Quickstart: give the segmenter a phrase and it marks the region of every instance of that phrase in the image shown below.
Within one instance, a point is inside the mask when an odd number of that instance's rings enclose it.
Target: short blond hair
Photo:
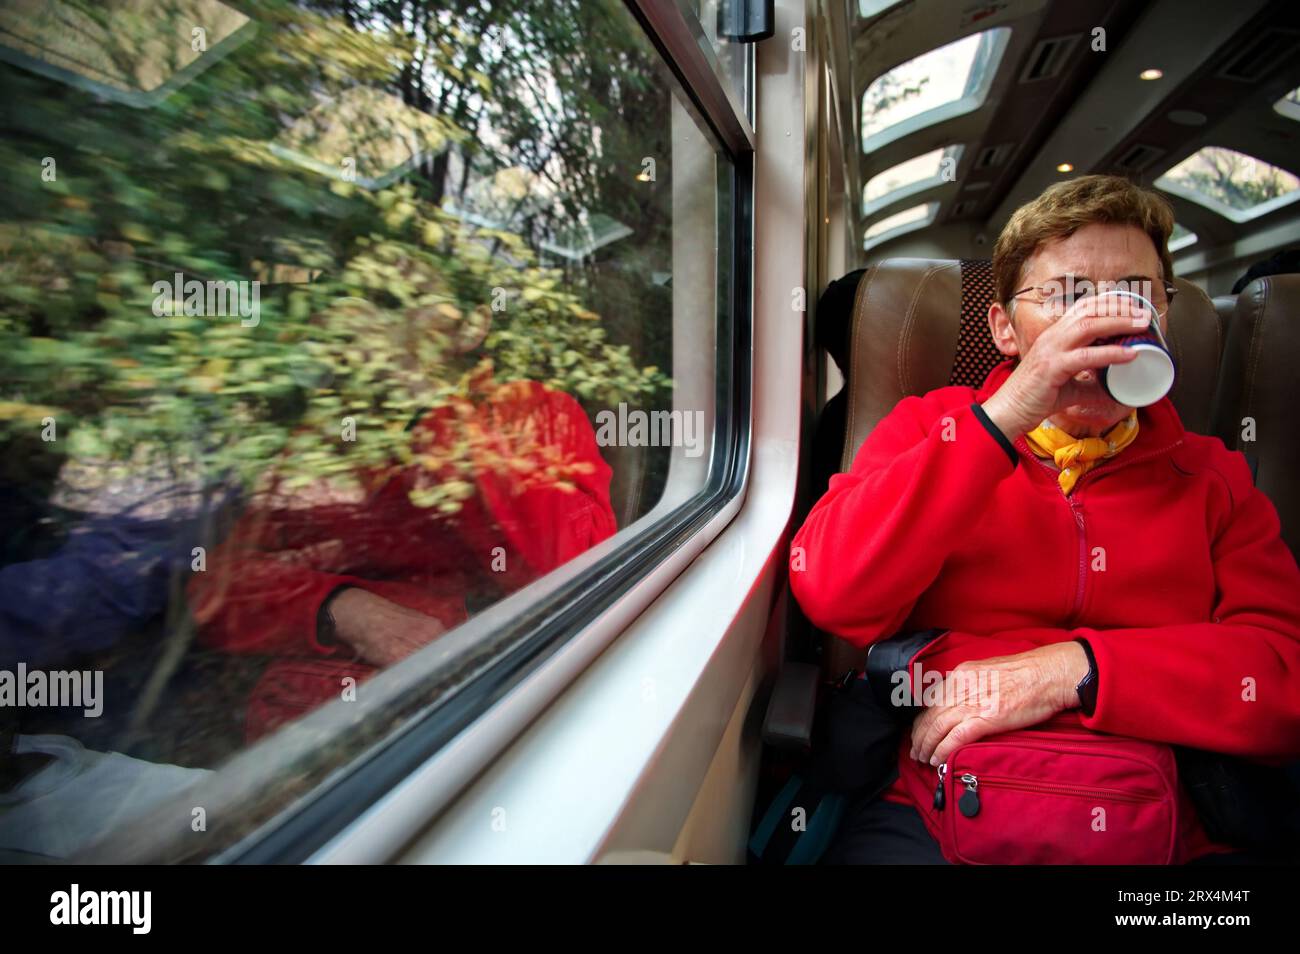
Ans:
[[[1017,209],[1001,232],[994,248],[992,264],[997,300],[1006,305],[1018,288],[1026,261],[1045,243],[1070,236],[1081,227],[1092,224],[1132,225],[1146,233],[1155,246],[1166,280],[1173,280],[1173,266],[1167,243],[1174,227],[1173,211],[1167,201],[1156,192],[1142,188],[1122,177],[1105,175],[1086,175],[1052,185],[1037,198]]]

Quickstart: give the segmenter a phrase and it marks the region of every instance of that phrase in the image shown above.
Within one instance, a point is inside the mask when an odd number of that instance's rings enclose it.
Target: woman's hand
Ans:
[[[1079,643],[1070,641],[1040,647],[1020,654],[960,663],[945,679],[943,699],[939,705],[929,707],[913,722],[911,757],[936,766],[945,762],[956,748],[989,735],[1039,724],[1057,713],[1080,705],[1075,688],[1088,672],[1089,665],[1085,651]]]
[[[365,662],[382,668],[401,660],[443,634],[447,630],[438,619],[400,605],[359,588],[349,588],[338,593],[330,600],[329,611],[335,620],[335,634],[338,641],[351,645]]]
[[[1138,351],[1119,345],[1093,345],[1092,341],[1141,330],[1149,326],[1150,315],[1126,297],[1111,298],[1090,295],[1080,299],[1057,320],[1039,334],[1000,389],[982,405],[984,412],[1012,442],[1052,415],[1084,399],[1095,397],[1096,385],[1075,380],[1079,372],[1096,370],[1105,366],[1127,363],[1136,358]]]

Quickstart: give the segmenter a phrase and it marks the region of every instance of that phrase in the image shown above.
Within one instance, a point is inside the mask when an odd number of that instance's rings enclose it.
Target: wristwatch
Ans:
[[[316,632],[317,641],[323,646],[328,647],[336,646],[339,642],[331,604],[338,595],[348,589],[355,588],[348,584],[344,584],[333,590],[321,603],[318,609]]]
[[[1077,636],[1074,641],[1079,643],[1084,649],[1089,665],[1089,670],[1076,687],[1076,692],[1078,696],[1083,714],[1089,717],[1093,715],[1096,707],[1098,692],[1098,674],[1095,656],[1087,640]]]

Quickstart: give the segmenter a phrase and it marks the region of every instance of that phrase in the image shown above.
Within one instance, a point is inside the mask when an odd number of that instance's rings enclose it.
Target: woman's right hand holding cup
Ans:
[[[1119,344],[1099,344],[1095,342],[1148,328],[1152,314],[1130,295],[1105,294],[1082,297],[1037,336],[1003,385],[981,406],[989,417],[1011,441],[1038,426],[1045,419],[1072,405],[1096,401],[1098,396],[1097,370],[1105,366],[1128,363],[1138,356],[1134,350]]]

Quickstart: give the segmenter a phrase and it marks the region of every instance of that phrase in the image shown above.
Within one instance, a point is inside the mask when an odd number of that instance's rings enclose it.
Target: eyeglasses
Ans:
[[[1157,318],[1165,317],[1178,288],[1172,282],[1141,278],[1095,283],[1088,279],[1074,279],[1069,276],[1065,282],[1054,280],[1042,285],[1031,285],[1012,294],[1009,298],[1013,299],[1032,291],[1036,293],[1036,297],[1028,299],[1041,307],[1054,318],[1059,318],[1078,301],[1089,296],[1117,290],[1131,291],[1148,299],[1156,309]]]

